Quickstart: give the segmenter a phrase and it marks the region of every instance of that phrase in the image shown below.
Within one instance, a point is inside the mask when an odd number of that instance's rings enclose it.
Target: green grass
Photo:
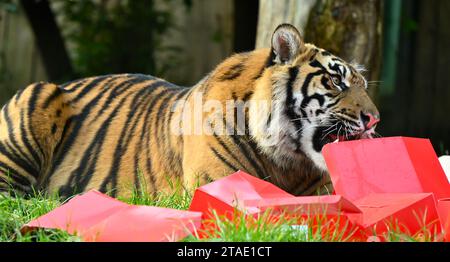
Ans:
[[[3,195],[0,195],[0,241],[31,242],[50,242],[73,241],[79,241],[81,240],[62,231],[52,230],[38,230],[34,232],[22,234],[20,230],[21,226],[31,220],[49,212],[61,204],[55,197],[47,197],[37,194],[33,198],[26,199],[19,197],[11,197]]]
[[[239,242],[320,242],[340,242],[351,241],[349,237],[354,233],[354,229],[347,224],[340,228],[331,226],[326,219],[314,217],[317,226],[312,226],[312,219],[304,219],[302,223],[309,224],[307,228],[297,226],[298,218],[285,218],[273,219],[269,210],[256,218],[236,213],[230,220],[214,214],[212,221],[215,227],[195,234],[183,240],[187,242],[210,241]],[[41,194],[35,194],[35,196],[26,199],[21,197],[12,197],[0,195],[0,242],[56,242],[81,241],[81,239],[58,230],[39,230],[23,234],[20,230],[22,225],[54,209],[62,204],[57,196],[45,196]],[[144,190],[134,190],[131,198],[119,198],[119,200],[132,204],[157,206],[184,210],[188,209],[192,195],[181,189],[170,195],[162,194],[153,196]],[[383,237],[386,241],[403,242],[429,242],[440,238],[436,232],[430,233],[424,224],[423,231],[413,235],[402,234],[399,226],[394,223],[390,226],[391,230]],[[207,237],[199,239],[199,234]]]

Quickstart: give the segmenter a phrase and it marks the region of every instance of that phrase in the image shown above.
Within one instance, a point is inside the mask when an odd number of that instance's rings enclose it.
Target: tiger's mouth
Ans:
[[[341,135],[339,136],[336,134],[332,134],[328,136],[328,141],[331,142],[338,143],[336,142],[341,142],[357,140],[361,138],[361,135],[355,134],[356,135],[345,136]]]
[[[333,130],[328,129],[326,127],[322,128],[318,128],[314,138],[314,145],[317,150],[321,150],[326,144],[343,142],[352,141],[363,139],[369,139],[373,138],[373,130],[355,131],[350,131],[346,129],[342,128],[337,128]]]
[[[343,142],[350,141],[358,140],[363,138],[363,133],[356,133],[343,135],[341,134],[334,133],[327,135],[324,139],[325,144]]]

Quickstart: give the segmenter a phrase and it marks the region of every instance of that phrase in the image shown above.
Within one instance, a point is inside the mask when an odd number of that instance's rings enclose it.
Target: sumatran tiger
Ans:
[[[82,79],[60,85],[40,82],[20,90],[2,109],[0,116],[0,191],[26,194],[36,190],[58,194],[63,197],[93,189],[107,192],[116,197],[130,195],[140,182],[140,177],[145,178],[145,190],[154,194],[171,191],[177,180],[187,190],[241,170],[272,183],[295,195],[323,194],[332,191],[332,185],[321,150],[325,144],[337,141],[371,138],[380,119],[378,110],[367,94],[367,82],[357,67],[312,44],[305,44],[299,32],[293,25],[282,24],[273,33],[270,48],[234,55],[224,61],[192,88],[180,87],[157,78],[138,74],[107,75]]]

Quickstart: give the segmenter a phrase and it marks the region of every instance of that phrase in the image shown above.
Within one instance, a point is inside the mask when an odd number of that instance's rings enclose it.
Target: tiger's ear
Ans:
[[[293,25],[287,24],[280,24],[274,32],[272,36],[272,55],[274,58],[274,63],[281,64],[287,64],[292,63],[295,58],[304,51],[305,46],[304,42],[300,33]]]

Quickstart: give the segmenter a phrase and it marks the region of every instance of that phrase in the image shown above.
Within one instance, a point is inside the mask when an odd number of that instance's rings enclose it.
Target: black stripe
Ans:
[[[114,118],[119,110],[123,105],[126,99],[127,98],[122,98],[122,99],[113,111],[105,121],[100,125],[100,129],[96,132],[95,136],[92,141],[88,148],[83,152],[83,156],[77,169],[74,170],[71,174],[66,187],[59,191],[66,196],[76,193],[83,192],[94,174],[96,165],[109,128]],[[75,187],[78,192],[72,192]]]
[[[28,88],[29,88],[28,86],[26,87],[22,87],[24,88],[19,89],[15,96],[14,101],[16,106],[18,103],[18,101],[21,97],[24,91]],[[36,84],[32,85],[34,86],[38,85]],[[9,105],[9,102],[8,103]]]
[[[267,62],[260,70],[257,75],[256,74],[253,78],[253,81],[255,81],[261,78],[263,75],[267,67]]]
[[[124,81],[114,86],[110,86],[113,84],[113,81],[108,81],[103,87],[103,92],[99,95],[103,97],[104,93],[104,92],[109,91],[111,91],[110,92],[106,100],[100,108],[96,114],[91,123],[95,123],[98,119],[99,117],[103,115],[106,110],[109,109],[112,104],[113,100],[117,99],[119,95],[123,94],[122,93],[118,91],[123,91],[122,89],[123,87],[127,88],[133,85],[133,81],[131,79]]]
[[[153,79],[131,78],[121,82],[114,86],[110,86],[112,85],[112,81],[108,81],[104,86],[104,89],[111,89],[111,91],[106,100],[104,104],[93,119],[93,122],[97,121],[99,117],[103,114],[105,110],[109,108],[113,101],[114,100],[116,99],[121,95],[128,89],[136,84],[151,80]],[[143,87],[143,89],[152,88],[156,88],[163,85],[163,84],[167,82],[161,81],[155,81],[150,84],[150,85]]]
[[[151,124],[149,124],[149,121],[152,114],[152,110],[151,109],[153,108],[157,101],[159,101],[160,94],[156,94],[158,95],[154,96],[146,108],[146,113],[143,125],[143,127],[140,140],[143,141],[145,135],[146,155],[147,159],[146,164],[147,172],[150,178],[150,181],[154,190],[156,191],[156,182],[154,177],[152,173],[152,168],[151,157],[152,155],[150,151],[150,140]],[[137,163],[137,159],[138,157],[136,154],[135,159],[135,163]],[[168,91],[167,90],[164,90],[160,93],[164,93]],[[140,143],[139,146],[140,147],[142,143]]]
[[[174,111],[176,107],[181,100],[181,99],[185,97],[186,93],[188,93],[190,89],[186,88],[181,90],[175,96],[172,101],[173,101],[171,110],[169,110],[165,125],[165,134],[168,138],[164,141],[167,142],[166,148],[170,148],[172,142],[171,138],[172,138],[170,131],[171,123],[173,117]],[[181,162],[182,162],[181,157],[181,156],[173,154],[170,155],[174,158],[170,158],[171,164],[171,166],[178,166],[182,167]],[[168,151],[173,152],[173,149]]]
[[[28,126],[28,131],[30,132],[31,136],[40,152],[43,157],[45,155],[44,151],[41,146],[35,135],[34,131],[34,127],[30,124],[33,118],[33,113],[35,112],[36,108],[37,101],[39,98],[39,96],[45,86],[42,86],[42,84],[38,84],[33,87],[33,90],[29,102],[28,100],[28,105],[27,118],[30,123]],[[39,159],[36,156],[35,157],[35,159]]]
[[[302,108],[302,109],[306,108],[310,101],[314,99],[318,100],[318,101],[321,106],[324,104],[325,100],[323,96],[321,95],[315,94],[311,96],[308,96],[308,88],[313,78],[320,75],[324,73],[323,70],[318,70],[318,71],[308,74],[305,79],[301,89],[302,90],[303,100],[302,100],[300,108]],[[320,67],[321,65],[318,61],[316,67]],[[314,64],[314,62],[311,63]]]
[[[204,179],[206,183],[210,183],[214,181],[214,180],[211,175],[207,172],[206,171],[202,171],[201,173],[201,177],[203,177],[203,179]]]
[[[328,109],[337,105],[341,100],[341,98],[337,98],[335,102],[327,105],[325,107]]]
[[[218,135],[214,133],[214,138],[216,138],[216,139],[220,145],[226,152],[231,158],[232,156],[233,161],[237,162],[242,168],[242,170],[245,169],[245,165],[243,165],[241,161],[239,159],[230,149],[221,138],[217,136]]]
[[[275,61],[276,57],[274,49],[272,48],[270,52],[270,54],[268,58],[267,59],[265,64],[266,68],[268,68],[274,65],[275,65]]]
[[[163,132],[166,116],[162,115],[164,110],[168,107],[168,101],[173,97],[171,92],[167,94],[167,95],[163,97],[158,109],[156,116],[156,120],[154,129],[154,133],[157,143],[160,148],[160,152],[162,151],[165,155],[166,160],[164,163],[166,170],[172,170],[172,165],[176,157],[173,151],[168,148],[167,141],[167,135],[170,136],[170,134],[164,134]]]
[[[33,88],[32,93],[28,102],[28,119],[30,119],[36,108],[37,101],[39,98],[39,96],[45,86],[41,85],[43,84],[38,84]]]
[[[253,94],[253,91],[249,91],[248,93],[244,94],[243,98],[241,99],[245,102],[247,102]]]
[[[247,143],[251,149],[254,153],[255,158],[261,163],[262,162],[261,157],[260,151],[256,143],[255,143],[250,137],[248,141],[247,139]],[[263,168],[264,172],[264,173],[260,174],[256,174],[262,179],[266,179],[269,177],[267,173],[265,168]]]
[[[9,107],[5,107],[3,110],[4,116],[5,121],[6,121],[8,132],[8,136],[9,140],[11,143],[11,149],[15,151],[20,153],[20,158],[21,158],[25,159],[28,163],[32,163],[33,161],[29,157],[22,149],[18,144],[15,134],[12,121],[9,115]],[[27,164],[30,168],[28,169],[33,170],[33,168],[32,168]]]
[[[145,144],[148,150],[149,146],[150,148],[149,140],[149,136],[148,131],[150,127],[146,127],[148,126],[148,122],[152,111],[150,111],[150,107],[153,101],[155,101],[155,97],[150,97],[152,98],[148,104],[147,106],[143,107],[144,112],[146,112],[144,120],[142,126],[142,128],[139,141],[142,141],[137,144],[137,146],[136,153],[134,157],[135,168],[136,167],[138,167],[139,163],[139,157],[141,156],[142,150],[142,145]],[[147,158],[146,164],[147,170],[147,172],[143,172],[143,175],[147,174],[151,177],[151,181],[152,187],[156,192],[156,187],[155,180],[152,173],[151,168],[151,163],[150,158]],[[135,186],[138,186],[140,182],[139,179],[138,174],[136,171],[134,178],[134,182]],[[146,143],[143,143],[145,134],[148,137],[145,137]]]
[[[234,172],[238,171],[239,169],[237,168],[229,162],[218,152],[211,146],[209,146],[211,150],[218,159],[227,166]]]
[[[80,79],[69,82],[62,85],[60,87],[64,92],[69,93],[77,91],[80,87],[85,85],[88,80],[91,80],[87,78],[83,79]],[[73,84],[76,84],[69,89],[66,89]]]
[[[331,86],[328,84],[329,82],[328,78],[324,76],[323,76],[321,80],[321,83],[324,88],[325,86],[325,89],[330,90],[334,89],[331,87],[333,86]]]
[[[114,110],[107,120],[103,124],[101,130],[97,131],[96,138],[92,141],[94,141],[86,151],[95,149],[95,144],[97,144],[97,150],[94,154],[84,153],[95,157],[91,161],[91,171],[89,170],[83,174],[83,164],[80,165],[81,171],[74,171],[74,176],[78,174],[78,179],[76,182],[80,190],[84,191],[87,185],[91,179],[97,163],[97,160],[104,142],[105,135],[110,125],[117,113],[123,106],[126,99],[131,98],[127,96],[121,99],[121,102]],[[144,88],[135,94],[130,104],[131,106],[118,143],[115,150],[117,151],[120,146],[120,152],[121,154],[123,145],[127,148],[137,126],[137,123],[144,111],[141,105],[142,102],[145,98],[144,93],[153,92],[155,89],[148,88]],[[120,168],[120,158],[115,158],[113,164],[118,164]],[[141,108],[141,110],[137,115],[135,112],[137,108]],[[117,172],[119,168],[118,168],[112,172]],[[131,122],[134,118],[134,122],[132,125]],[[114,186],[117,184],[114,181]],[[97,137],[98,134],[101,137]],[[137,173],[137,170],[133,171]]]
[[[317,176],[313,178],[315,179],[310,180],[308,184],[306,184],[306,188],[303,189],[302,195],[309,194],[307,195],[312,195],[318,192],[311,192],[311,190],[317,190],[318,186],[316,185],[322,181],[322,176]]]
[[[318,127],[317,127],[313,135],[312,140],[313,149],[317,152],[321,152],[324,145],[323,141],[325,138],[323,137],[327,130],[328,129],[329,129],[328,127],[320,126]]]
[[[230,67],[228,71],[227,71],[221,76],[219,78],[220,81],[228,81],[233,80],[239,77],[242,73],[244,69],[244,61],[243,61],[238,64],[234,65],[231,67]]]
[[[335,62],[345,63],[342,59],[335,57],[331,58],[331,60]]]
[[[317,109],[315,112],[315,116],[319,116],[326,113],[325,112],[325,111],[321,109]]]
[[[129,140],[132,134],[132,131],[128,132],[128,138],[126,138],[127,132],[127,124],[131,121],[133,114],[132,110],[130,110],[124,127],[121,133],[120,138],[115,149],[114,154],[113,160],[109,174],[103,182],[99,190],[106,190],[107,185],[111,185],[115,190],[117,183],[117,176],[120,169],[121,163],[120,159],[123,152],[123,147],[128,145],[127,140]],[[134,98],[134,100],[141,98],[141,94],[139,92]],[[117,195],[117,191],[112,192],[113,196]],[[147,90],[153,91],[153,89],[145,89],[142,91],[149,91]],[[160,96],[162,92],[157,95]],[[135,126],[131,128],[134,130]],[[169,91],[168,89],[163,91]],[[124,143],[124,139],[126,140]]]
[[[168,92],[169,92],[166,88],[159,93],[153,96],[153,98],[149,104],[147,108],[147,113],[144,120],[144,127],[143,134],[141,134],[141,138],[145,134],[146,155],[147,157],[146,166],[151,180],[152,186],[156,191],[156,182],[154,177],[152,174],[152,157],[153,155],[151,151],[150,140],[152,127],[152,123],[150,122],[149,124],[150,117],[152,116],[153,108],[160,99],[162,95],[163,96]]]
[[[272,112],[269,112],[269,114],[266,124],[267,129],[269,126],[270,128],[270,124],[272,120]]]
[[[73,116],[67,120],[64,128],[63,135],[60,141],[56,147],[54,152],[55,152],[54,160],[52,164],[52,167],[46,180],[48,182],[55,171],[61,164],[77,139],[79,134],[86,119],[90,114],[93,109],[98,106],[98,102],[102,96],[107,90],[103,90],[95,97],[85,106],[80,114]],[[72,127],[70,134],[69,132],[69,128]]]
[[[20,129],[21,131],[21,139],[25,145],[27,149],[31,154],[34,159],[34,162],[36,170],[40,170],[43,159],[43,154],[41,159],[36,152],[30,143],[28,137],[26,137],[26,133],[27,131],[25,127],[24,120],[25,122],[24,116],[24,112],[22,111],[20,115],[21,119]],[[32,129],[31,125],[27,125],[29,129]],[[34,140],[36,145],[38,145],[38,141]],[[31,122],[31,119],[27,120]]]
[[[90,83],[84,86],[83,87],[80,93],[74,98],[69,102],[71,103],[76,103],[79,101],[90,92],[93,88],[94,87],[101,84],[104,80],[108,79],[111,76],[103,76],[95,78],[90,82]],[[109,81],[111,81],[115,78],[110,78]]]
[[[3,172],[3,176],[6,177],[10,176],[9,177],[14,180],[13,181],[25,186],[30,186],[31,184],[31,182],[25,177],[20,175],[20,173],[16,170],[10,166],[5,163],[1,162],[0,163],[0,171]],[[1,175],[0,177],[1,179]]]
[[[266,173],[262,167],[251,157],[251,153],[246,147],[247,143],[241,140],[240,136],[239,136],[235,134],[234,135],[230,135],[230,137],[233,141],[238,149],[242,152],[242,154],[256,172],[255,176],[261,176],[261,175],[265,177],[267,176]],[[253,151],[253,155],[256,155],[255,151],[254,153]]]
[[[52,135],[55,135],[57,130],[57,126],[56,123],[53,123],[51,130]]]
[[[296,100],[293,97],[293,92],[295,80],[297,79],[299,72],[299,68],[297,67],[292,67],[290,68],[289,69],[289,78],[287,82],[286,95],[286,114],[292,121],[293,119],[293,123],[295,126],[296,130],[301,130],[302,128],[302,121],[297,118],[302,117],[302,115],[298,115],[295,111]],[[300,107],[303,108],[305,107]]]
[[[17,166],[22,169],[30,175],[36,177],[38,176],[37,172],[30,164],[29,166],[29,162],[23,160],[13,148],[6,141],[6,145],[2,142],[0,142],[0,153],[5,156],[10,160]]]
[[[53,91],[44,101],[43,105],[43,109],[47,109],[52,102],[56,99],[60,97],[63,93],[59,87],[55,87]]]
[[[305,97],[303,101],[304,101],[305,105],[310,103],[310,101],[315,100],[317,100],[320,106],[322,107],[324,105],[325,101],[325,100],[324,96],[316,93],[310,96],[306,97]]]

